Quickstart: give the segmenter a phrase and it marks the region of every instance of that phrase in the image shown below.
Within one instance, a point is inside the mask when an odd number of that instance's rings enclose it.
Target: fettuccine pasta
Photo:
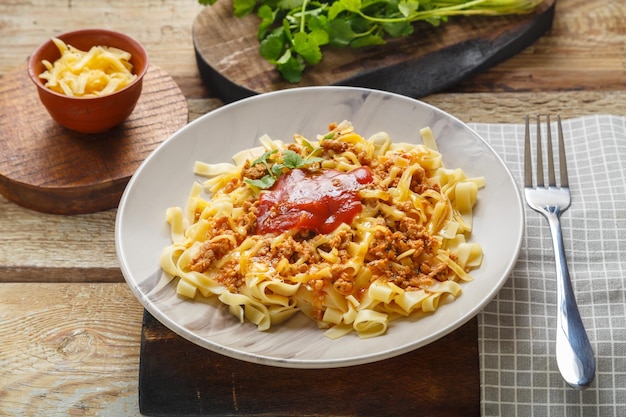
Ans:
[[[444,167],[430,128],[421,129],[423,144],[395,143],[383,132],[366,139],[355,132],[351,122],[329,125],[329,132],[311,141],[296,133],[292,144],[262,136],[260,147],[244,151],[233,157],[234,163],[211,164],[196,162],[194,173],[207,178],[202,184],[194,182],[185,208],[173,207],[167,210],[166,217],[171,229],[172,244],[165,248],[160,261],[163,269],[175,281],[178,295],[189,298],[217,296],[241,322],[250,321],[263,331],[301,312],[313,319],[329,338],[335,339],[352,332],[363,338],[379,336],[386,332],[391,321],[417,312],[434,313],[443,297],[457,298],[462,292],[460,283],[472,280],[470,271],[481,266],[482,246],[468,240],[472,230],[472,212],[485,181],[481,178],[468,178],[461,169],[449,169]]]

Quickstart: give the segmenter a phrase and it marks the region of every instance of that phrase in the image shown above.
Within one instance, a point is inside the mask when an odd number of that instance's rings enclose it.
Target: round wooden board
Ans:
[[[490,67],[516,54],[531,44],[551,26],[556,0],[544,0],[533,13],[527,15],[455,17],[436,28],[426,22],[418,22],[412,35],[404,38],[390,39],[385,45],[363,48],[323,48],[323,60],[314,67],[306,70],[300,83],[293,84],[283,80],[274,67],[260,56],[257,34],[259,19],[255,14],[239,18],[233,16],[232,0],[223,0],[205,8],[196,16],[192,31],[197,63],[201,75],[223,101],[229,102],[256,94],[304,86],[347,85],[385,90],[417,98],[438,92],[453,85],[479,71]]]
[[[164,140],[188,122],[187,102],[175,81],[163,70],[155,66],[150,67],[144,79],[142,94],[133,112],[125,122],[109,131],[98,134],[83,134],[71,131],[57,124],[49,115],[39,100],[37,92],[27,74],[26,66],[24,65],[0,78],[0,193],[17,204],[37,211],[59,214],[74,214],[89,213],[117,207],[125,186],[142,161]]]

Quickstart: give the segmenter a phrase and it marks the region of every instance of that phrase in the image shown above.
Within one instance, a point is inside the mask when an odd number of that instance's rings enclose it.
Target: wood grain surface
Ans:
[[[95,134],[76,133],[63,127],[51,118],[42,104],[24,66],[20,66],[0,80],[0,107],[4,110],[0,117],[0,125],[7,127],[0,132],[0,193],[14,202],[30,209],[57,214],[71,214],[88,213],[117,207],[126,184],[141,163],[160,143],[186,124],[188,120],[187,102],[174,80],[158,67],[151,66],[145,76],[141,95],[133,112],[122,124],[106,132]]]
[[[142,308],[125,284],[41,284],[5,283],[0,286],[0,337],[2,344],[0,351],[0,416],[40,416],[95,415],[102,412],[112,416],[126,416],[139,415],[137,405],[137,384]]]
[[[479,71],[484,70],[514,55],[530,45],[552,25],[555,0],[545,0],[531,14],[490,17],[480,16],[466,17],[454,17],[437,27],[425,22],[417,22],[412,36],[388,39],[385,45],[362,48],[342,48],[322,47],[323,57],[320,63],[307,69],[299,83],[290,83],[283,79],[273,66],[260,56],[257,30],[260,20],[255,14],[239,18],[233,16],[232,0],[225,0],[203,10],[194,21],[193,38],[199,70],[202,76],[224,101],[229,102],[255,94],[306,86],[325,85],[345,85],[379,89],[418,98],[440,91],[453,85]]]
[[[114,240],[115,209],[82,215],[54,215],[28,210],[0,196],[0,363],[0,416],[65,416],[69,415],[102,416],[139,416],[138,376],[143,309],[124,282],[116,259]],[[539,112],[561,113],[564,118],[593,114],[626,114],[626,3],[622,0],[557,0],[553,27],[532,45],[513,57],[450,88],[446,92],[422,98],[467,122],[502,123],[521,123],[525,114]],[[147,48],[151,61],[172,77],[186,97],[191,120],[223,105],[217,94],[202,82],[196,64],[192,39],[192,24],[203,7],[193,0],[135,0],[102,0],[97,2],[49,0],[13,0],[0,3],[0,77],[5,77],[25,62],[31,51],[46,38],[68,30],[95,26],[119,30],[135,37]]]
[[[480,416],[480,386],[477,335],[477,319],[473,319],[460,329],[429,345],[392,359],[351,367],[324,369],[289,369],[247,363],[210,352],[172,333],[147,312],[144,317],[139,379],[140,409],[143,414],[154,416],[177,416],[181,415],[214,416],[236,415],[247,416],[267,415],[276,416],[328,416],[333,415],[371,417],[439,416]],[[450,380],[454,380],[454,401],[450,401]],[[278,398],[277,393],[286,393]]]

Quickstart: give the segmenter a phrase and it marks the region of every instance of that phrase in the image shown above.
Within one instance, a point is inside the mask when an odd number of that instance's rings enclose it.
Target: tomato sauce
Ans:
[[[330,169],[317,173],[312,173],[304,169],[293,169],[280,176],[271,189],[261,192],[257,214],[257,228],[260,233],[282,232],[293,229],[300,230],[308,230],[323,234],[329,233],[336,229],[341,223],[351,223],[355,216],[361,213],[361,200],[357,192],[366,185],[373,182],[373,175],[368,167],[360,167],[348,172],[342,172]]]

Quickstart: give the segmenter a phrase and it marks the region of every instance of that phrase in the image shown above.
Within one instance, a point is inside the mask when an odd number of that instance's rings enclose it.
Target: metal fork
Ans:
[[[592,349],[579,313],[571,283],[565,255],[560,220],[560,214],[569,208],[571,201],[562,128],[560,116],[557,116],[560,182],[557,186],[549,115],[546,116],[548,183],[544,182],[544,172],[541,133],[541,118],[537,114],[536,157],[536,185],[533,184],[533,179],[529,119],[526,115],[525,136],[525,185],[524,192],[526,201],[531,208],[540,213],[547,219],[551,231],[556,264],[557,288],[557,304],[558,310],[556,336],[556,356],[558,367],[565,381],[574,388],[583,389],[589,386],[593,380],[595,372],[595,361]]]

